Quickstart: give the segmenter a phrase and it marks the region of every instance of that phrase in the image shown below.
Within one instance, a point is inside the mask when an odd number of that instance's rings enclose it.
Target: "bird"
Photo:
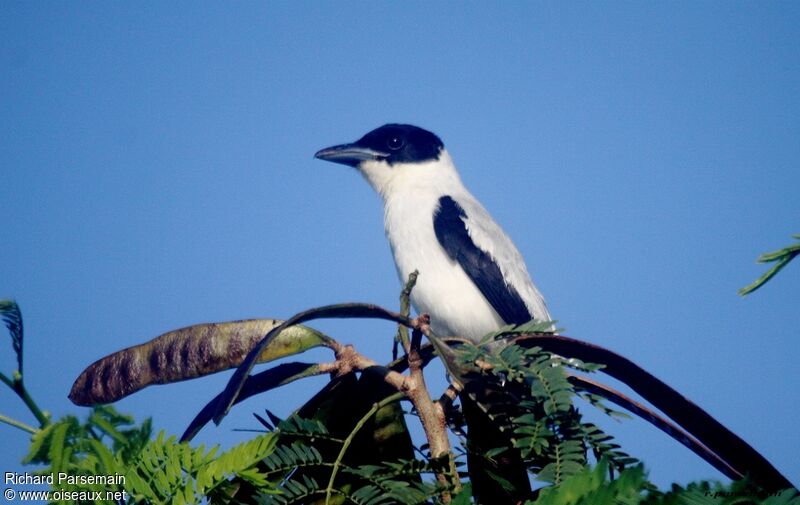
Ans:
[[[484,336],[506,325],[519,325],[535,319],[541,322],[552,321],[543,297],[532,281],[522,256],[512,241],[479,201],[465,187],[449,153],[438,135],[419,127],[406,124],[386,124],[367,133],[355,142],[337,145],[320,150],[314,156],[319,159],[346,165],[357,169],[382,199],[385,231],[402,285],[414,270],[419,273],[409,298],[418,313],[430,315],[430,327],[438,336],[457,336],[482,345]],[[523,501],[530,489],[526,468],[506,429],[498,424],[489,411],[493,390],[477,379],[462,383],[461,408],[467,428],[467,459],[474,496],[479,503],[513,504]],[[504,485],[495,476],[503,476]],[[495,348],[502,343],[488,343]]]
[[[408,124],[386,124],[367,133],[355,142],[337,145],[319,150],[314,157],[356,168],[383,200],[385,230],[401,284],[416,270],[419,275],[409,298],[417,312],[431,315],[431,329],[440,336],[458,336],[476,343],[485,335],[509,324],[517,325],[534,320],[552,321],[543,297],[532,281],[522,256],[512,241],[484,207],[465,187],[448,151],[439,137],[430,131]]]

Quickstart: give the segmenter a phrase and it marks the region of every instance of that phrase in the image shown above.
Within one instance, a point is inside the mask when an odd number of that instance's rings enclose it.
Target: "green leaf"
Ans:
[[[527,322],[517,325],[507,325],[485,335],[481,339],[481,343],[484,344],[494,341],[498,339],[522,334],[545,333],[553,333],[556,321],[540,321],[533,319]]]
[[[645,492],[650,486],[646,480],[643,468],[639,466],[624,470],[616,480],[612,481],[607,480],[608,470],[607,462],[601,461],[594,469],[584,468],[565,478],[560,485],[542,489],[535,505],[591,504],[602,505],[633,505],[643,502]],[[673,503],[690,503],[692,502],[680,500]]]
[[[88,441],[92,451],[96,456],[98,460],[100,473],[108,475],[113,474],[120,473],[116,463],[114,456],[107,446],[97,440],[90,440]]]
[[[31,436],[31,444],[29,448],[28,453],[22,460],[22,464],[41,463],[47,454],[46,443],[52,430],[53,430],[57,423],[56,423],[42,429]]]
[[[72,423],[67,422],[63,422],[57,424],[50,433],[50,438],[49,442],[48,455],[54,473],[58,473],[64,470],[67,466],[68,461],[66,461],[68,454],[65,449],[65,443],[68,432]]]
[[[771,279],[793,259],[800,254],[800,242],[770,253],[764,253],[756,260],[760,263],[776,262],[776,264],[754,282],[738,291],[741,296],[748,295],[761,287]],[[792,237],[800,241],[800,233]]]

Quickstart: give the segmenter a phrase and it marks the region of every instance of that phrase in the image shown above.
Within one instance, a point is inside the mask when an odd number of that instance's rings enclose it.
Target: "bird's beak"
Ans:
[[[314,154],[315,158],[356,167],[361,162],[367,160],[379,160],[387,158],[389,154],[352,144],[343,144],[323,149]]]

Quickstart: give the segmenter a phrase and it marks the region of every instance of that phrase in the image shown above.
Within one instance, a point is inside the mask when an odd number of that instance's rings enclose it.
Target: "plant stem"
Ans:
[[[433,402],[427,389],[422,371],[424,360],[420,357],[419,346],[421,335],[421,327],[427,327],[428,321],[425,315],[413,321],[411,325],[414,329],[408,360],[409,376],[388,369],[383,380],[411,401],[419,417],[430,448],[432,461],[447,458],[448,468],[446,472],[437,472],[436,477],[442,487],[451,488],[457,492],[461,489],[447,433],[444,412],[440,404]],[[375,362],[358,353],[350,346],[342,346],[337,349],[337,362],[340,366],[339,373],[348,373],[353,370],[364,370],[369,367],[376,366]],[[365,420],[375,413],[371,410],[357,425],[351,437],[358,431]],[[444,503],[449,503],[451,499],[450,491],[443,491],[441,498]],[[326,502],[331,493],[333,482],[332,479],[326,492]],[[394,395],[384,400],[387,404]]]
[[[410,295],[412,290],[416,283],[418,275],[418,271],[414,270],[409,276],[407,281],[400,295],[400,314],[406,317],[408,317],[410,313]],[[395,339],[395,343],[393,351],[393,359],[397,359],[397,343],[400,342],[403,346],[404,350],[408,355],[410,347],[407,327],[403,324],[398,324],[398,331]]]
[[[18,375],[11,379],[0,372],[0,380],[7,385],[20,397],[31,412],[36,418],[42,429],[50,423],[49,417],[44,413],[41,410],[30,395],[24,385],[22,378]]]
[[[412,342],[408,358],[409,368],[409,382],[411,386],[405,393],[413,404],[417,412],[430,447],[431,457],[433,461],[447,458],[448,473],[437,473],[436,478],[442,486],[452,486],[456,492],[460,491],[461,487],[451,450],[445,422],[444,412],[441,405],[434,403],[426,386],[422,366],[422,360],[419,353],[419,347],[422,333],[418,326],[413,329]],[[442,502],[447,503],[451,502],[451,495],[447,491],[442,493]]]
[[[14,388],[14,382],[1,372],[0,373],[0,381],[1,381],[7,385],[13,390]]]
[[[31,434],[36,434],[39,430],[31,426],[1,414],[0,415],[0,422],[7,424],[14,427],[18,428]]]
[[[345,440],[341,449],[334,463],[326,490],[326,494],[325,503],[327,504],[330,499],[335,479],[344,456],[349,447],[356,435],[368,420],[378,412],[382,408],[389,404],[399,400],[406,396],[401,392],[393,394],[374,404],[370,410],[357,422],[353,429]]]

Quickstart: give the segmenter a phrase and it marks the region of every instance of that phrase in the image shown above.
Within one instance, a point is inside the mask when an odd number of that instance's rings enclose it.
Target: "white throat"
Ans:
[[[369,183],[382,198],[385,204],[390,200],[400,197],[407,197],[413,195],[415,199],[425,195],[429,195],[438,197],[445,194],[459,194],[466,191],[464,187],[448,152],[443,149],[438,160],[419,163],[396,163],[391,165],[385,161],[371,160],[364,161],[359,165],[359,170]]]

